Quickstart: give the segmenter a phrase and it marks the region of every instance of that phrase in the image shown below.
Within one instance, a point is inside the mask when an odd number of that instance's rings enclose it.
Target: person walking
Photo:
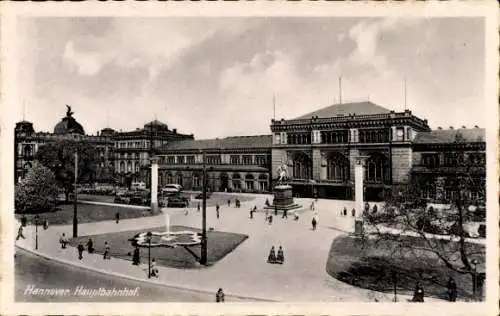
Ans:
[[[65,249],[67,244],[67,240],[64,232],[63,234],[62,232],[62,236],[61,234],[59,241],[61,245],[61,248],[64,249]]]
[[[288,218],[287,215],[288,210],[284,209],[283,212],[282,218]]]
[[[229,199],[227,200],[228,206],[229,208],[231,205],[231,200]]]
[[[106,260],[106,259],[110,260],[110,247],[108,242],[106,241],[105,240],[104,247],[105,249],[103,255],[103,259]]]
[[[277,216],[278,216],[278,208],[276,204],[274,208],[275,210],[274,215]]]
[[[312,201],[310,206],[310,210],[314,211],[315,209],[315,205],[314,201]]]
[[[276,257],[275,250],[274,246],[272,246],[269,253],[267,262],[272,264],[276,263]]]
[[[455,302],[457,297],[457,286],[453,278],[451,277],[450,276],[447,285],[447,290],[448,298],[450,302]]]
[[[250,219],[253,219],[253,213],[254,213],[253,209],[250,209],[250,213],[249,211],[250,215]]]
[[[16,238],[16,240],[19,240],[21,238],[25,239],[25,237],[23,233],[23,227],[22,223],[19,227]]]
[[[316,216],[313,216],[312,223],[312,230],[316,230],[317,225],[317,221]]]
[[[138,246],[136,246],[133,253],[133,263],[131,264],[136,265],[140,265],[140,251]]]
[[[421,286],[419,282],[417,282],[412,300],[412,302],[424,302],[424,290]]]
[[[294,220],[297,221],[299,220],[299,216],[297,212],[298,211],[294,211],[293,216],[294,214]]]
[[[118,224],[120,219],[120,216],[119,212],[116,212],[115,217],[116,224]]]
[[[273,216],[271,213],[268,218],[268,221],[269,225],[272,225],[273,220]]]
[[[222,288],[219,288],[217,292],[216,293],[216,302],[219,303],[224,302],[225,300],[225,295]]]
[[[352,213],[352,217],[355,217],[356,213],[355,208],[353,208],[351,212]]]
[[[220,213],[219,209],[220,211],[220,207],[217,203],[216,208],[216,216],[218,220],[220,217]]]
[[[347,211],[346,207],[344,207],[343,214],[345,216],[347,216]]]
[[[85,248],[84,247],[82,243],[79,243],[77,247],[78,253],[78,259],[81,260],[83,259],[83,252]]]
[[[151,263],[151,276],[153,276],[157,278],[159,277],[159,270],[158,270],[155,258],[152,258]]]
[[[197,208],[198,213],[200,210],[200,204],[198,201]]]
[[[284,253],[282,247],[283,246],[279,246],[279,248],[277,254],[277,263],[282,264],[284,263]]]
[[[86,244],[88,253],[90,254],[94,252],[93,242],[91,238],[89,238],[88,242]]]

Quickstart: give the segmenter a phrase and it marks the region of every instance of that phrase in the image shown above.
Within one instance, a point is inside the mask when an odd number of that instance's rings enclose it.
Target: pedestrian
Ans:
[[[312,220],[312,229],[315,230],[316,230],[317,222],[315,215]]]
[[[197,208],[198,213],[200,210],[200,204],[198,201]]]
[[[189,212],[187,207],[185,207],[184,214],[186,216],[187,216]]]
[[[118,224],[120,219],[120,215],[119,212],[116,212],[115,216],[116,224]]]
[[[220,210],[219,212],[220,207],[217,203],[216,208],[216,216],[218,220],[220,216]]]
[[[294,211],[294,215],[293,213],[294,217],[294,220],[297,221],[299,220],[299,216],[297,212],[298,211]]]
[[[62,236],[61,234],[59,241],[61,245],[61,248],[64,249],[65,249],[67,244],[67,240],[64,232],[63,234],[62,232]]]
[[[447,290],[448,298],[450,302],[455,302],[457,297],[457,286],[453,278],[449,276],[449,280],[447,284]]]
[[[352,213],[352,217],[355,217],[356,212],[354,207],[351,212]]]
[[[345,216],[347,216],[347,211],[346,207],[344,207],[343,214]]]
[[[231,200],[229,199],[227,200],[228,206],[229,208],[231,205]]]
[[[277,254],[277,263],[282,264],[284,263],[284,253],[282,247],[283,246],[279,246],[279,248]]]
[[[159,277],[159,270],[158,270],[155,258],[152,258],[151,263],[151,269],[150,267],[151,276],[153,276],[157,278]]]
[[[90,254],[94,252],[93,242],[91,238],[89,238],[88,242],[86,244],[88,253]]]
[[[81,260],[83,259],[83,255],[84,247],[82,243],[79,243],[77,247],[78,253],[78,259]]]
[[[312,201],[310,206],[310,210],[314,211],[314,201]]]
[[[225,295],[222,288],[219,288],[216,294],[216,301],[217,303],[224,302],[225,300]]]
[[[368,214],[369,212],[370,206],[368,202],[365,202],[364,210],[363,214]]]
[[[133,265],[140,265],[140,251],[138,246],[136,246],[133,252]]]
[[[253,219],[253,211],[254,213],[253,209],[250,209],[250,219]]]
[[[267,222],[269,218],[269,211],[270,210],[266,209],[265,214],[265,221]]]
[[[257,206],[255,205],[253,209],[254,212],[257,211]]]
[[[106,259],[110,260],[110,247],[107,241],[105,241],[104,245],[105,251],[104,249],[103,259],[106,260]]]
[[[19,227],[17,235],[16,240],[19,240],[21,238],[25,239],[25,236],[23,234],[23,227],[22,223]]]
[[[421,287],[419,282],[417,282],[414,293],[412,300],[414,302],[424,302],[424,289]]]
[[[48,221],[46,218],[43,222],[43,226],[44,230],[47,230],[49,225]]]
[[[276,204],[274,208],[275,208],[275,210],[274,215],[277,216],[278,214],[278,208]]]
[[[276,257],[275,250],[274,246],[272,246],[269,253],[267,262],[272,264],[276,263]]]
[[[265,204],[268,208],[270,205],[269,199],[266,198]]]
[[[24,227],[28,226],[27,225],[27,218],[24,214],[21,218],[21,225]]]
[[[273,221],[273,216],[274,215],[270,214],[268,219],[269,225],[271,225]]]
[[[378,210],[378,208],[376,204],[374,204],[372,211],[373,214],[376,214]]]
[[[287,215],[288,210],[284,209],[283,212],[282,218],[288,218]]]

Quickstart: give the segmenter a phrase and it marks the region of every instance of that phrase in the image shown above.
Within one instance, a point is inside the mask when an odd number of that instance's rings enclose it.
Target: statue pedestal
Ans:
[[[283,210],[289,210],[296,209],[301,207],[301,205],[294,203],[292,191],[292,187],[288,185],[279,185],[274,187],[273,194],[274,192],[274,197],[272,205],[264,207],[265,209],[269,209],[276,210],[274,209]]]

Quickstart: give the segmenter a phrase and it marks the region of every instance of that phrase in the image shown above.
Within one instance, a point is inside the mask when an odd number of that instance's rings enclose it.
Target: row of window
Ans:
[[[360,143],[380,143],[389,142],[389,130],[372,130],[357,130],[354,136]],[[320,138],[319,142],[322,144],[340,144],[349,142],[348,130],[344,130],[340,131],[320,131]],[[311,144],[311,133],[307,132],[298,132],[294,133],[287,133],[287,144]],[[400,141],[404,140],[402,134],[396,133],[395,140]]]
[[[431,167],[446,166],[456,166],[461,164],[468,163],[474,165],[485,165],[486,161],[486,157],[485,153],[469,153],[467,154],[463,152],[445,152],[442,156],[438,153],[426,154],[422,154],[421,159],[421,164],[425,166]]]
[[[148,140],[135,140],[133,141],[125,141],[115,142],[115,147],[118,148],[124,149],[128,148],[133,149],[133,148],[146,149],[150,147],[150,141]],[[153,144],[155,146],[167,145],[167,141],[155,140]]]
[[[266,155],[230,155],[229,163],[235,165],[265,165],[269,162]],[[196,163],[196,159],[194,155],[189,155],[187,156],[181,155],[177,156],[168,156],[160,158],[160,163],[163,164],[173,165],[174,164],[186,164],[191,165]],[[221,155],[206,155],[206,163],[210,165],[218,165],[222,163]]]

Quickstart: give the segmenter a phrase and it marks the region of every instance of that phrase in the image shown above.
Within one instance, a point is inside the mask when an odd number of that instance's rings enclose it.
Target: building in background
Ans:
[[[202,190],[203,155],[205,155],[205,162],[207,170],[207,186],[210,191],[245,192],[269,192],[271,185],[271,145],[272,139],[271,135],[261,135],[259,136],[245,136],[231,137],[203,140],[188,140],[170,143],[158,154],[160,159],[159,164],[160,185],[173,183],[182,185],[184,189],[193,190]]]
[[[167,125],[155,120],[133,131],[121,133],[107,127],[95,136],[85,135],[83,127],[69,114],[56,125],[53,133],[35,132],[31,122],[23,121],[16,124],[15,133],[16,159],[15,171],[16,180],[22,178],[29,167],[38,148],[47,142],[60,139],[75,139],[91,142],[99,149],[100,167],[111,166],[119,184],[129,186],[134,181],[142,181],[149,185],[150,156],[159,156],[159,182],[161,186],[173,183],[190,190],[201,190],[202,182],[203,154],[205,159],[208,176],[207,184],[209,191],[270,192],[283,175],[286,183],[291,185],[296,196],[342,199],[354,199],[354,165],[359,156],[365,159],[364,187],[366,200],[383,200],[385,193],[409,182],[410,176],[422,182],[422,196],[437,201],[453,197],[458,188],[457,179],[466,172],[477,185],[472,198],[484,199],[486,162],[486,145],[484,128],[465,129],[431,130],[426,120],[413,115],[411,111],[396,112],[370,102],[357,102],[332,105],[294,119],[271,120],[271,135],[229,137],[195,141],[193,134],[179,134],[176,129],[170,130]]]

